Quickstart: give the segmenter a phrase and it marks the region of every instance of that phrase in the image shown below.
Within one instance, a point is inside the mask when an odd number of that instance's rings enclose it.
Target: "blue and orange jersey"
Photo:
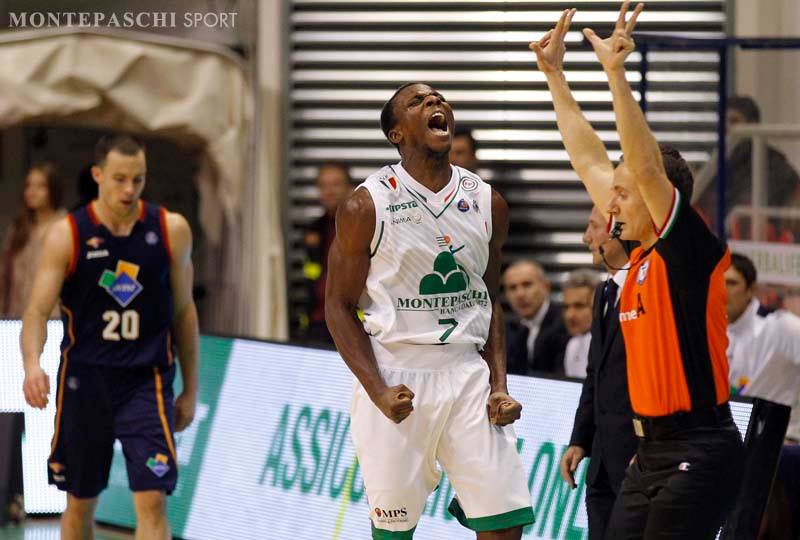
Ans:
[[[99,220],[90,204],[70,213],[67,218],[72,229],[73,253],[67,275],[61,291],[62,317],[64,325],[64,338],[62,342],[62,358],[76,363],[126,368],[169,365],[173,357],[171,330],[173,311],[173,296],[170,280],[171,251],[166,223],[166,209],[140,201],[140,214],[129,236],[114,236]]]
[[[626,347],[628,379],[631,402],[634,412],[643,416],[662,416],[678,412],[709,408],[727,401],[729,393],[728,383],[726,290],[723,275],[731,261],[726,244],[714,236],[687,200],[675,188],[672,207],[666,223],[655,231],[660,235],[658,241],[649,249],[636,248],[632,253],[630,267],[620,300],[620,319]]]

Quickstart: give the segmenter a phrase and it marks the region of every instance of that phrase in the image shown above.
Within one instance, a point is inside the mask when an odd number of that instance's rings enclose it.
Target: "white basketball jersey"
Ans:
[[[487,338],[492,307],[487,288],[482,278],[487,266],[492,229],[491,188],[476,175],[460,167],[453,166],[450,182],[436,194],[415,181],[400,163],[380,169],[358,187],[368,189],[374,203],[376,215],[375,231],[371,245],[371,260],[365,289],[358,304],[364,312],[366,332],[382,343],[440,344],[447,343],[476,343],[481,350]]]

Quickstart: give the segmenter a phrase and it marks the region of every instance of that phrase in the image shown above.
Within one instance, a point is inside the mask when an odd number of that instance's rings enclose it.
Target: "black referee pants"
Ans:
[[[642,442],[632,465],[628,467],[620,492],[613,509],[607,533],[608,540],[714,540],[737,496],[743,460],[743,448],[739,432],[731,420],[718,427],[705,427],[674,433],[667,439]]]

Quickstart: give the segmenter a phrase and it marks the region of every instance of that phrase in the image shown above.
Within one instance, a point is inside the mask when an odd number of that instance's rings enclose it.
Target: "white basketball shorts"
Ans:
[[[384,416],[371,400],[361,385],[356,380],[351,403],[351,433],[364,480],[369,505],[374,539],[411,539],[428,497],[436,487],[440,477],[437,461],[445,471],[457,495],[449,510],[465,526],[476,531],[490,531],[531,524],[534,520],[526,477],[516,448],[517,438],[512,426],[497,427],[490,423],[486,406],[490,391],[488,366],[473,344],[423,345],[394,344],[383,345],[372,339],[372,345],[381,375],[388,386],[404,384],[414,393],[414,411],[398,425]]]

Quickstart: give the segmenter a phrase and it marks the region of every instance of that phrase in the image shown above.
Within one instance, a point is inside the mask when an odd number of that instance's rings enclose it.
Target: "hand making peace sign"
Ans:
[[[605,39],[601,39],[594,31],[588,28],[583,30],[584,35],[591,44],[604,70],[608,71],[623,67],[625,59],[635,48],[631,34],[636,24],[638,16],[644,8],[644,4],[639,3],[628,21],[625,20],[630,0],[624,0],[612,35]]]
[[[541,37],[540,41],[534,41],[529,44],[529,48],[536,54],[538,67],[543,73],[558,72],[563,70],[563,60],[565,52],[565,45],[564,40],[570,26],[573,17],[577,10],[573,9],[564,10],[556,26]]]

